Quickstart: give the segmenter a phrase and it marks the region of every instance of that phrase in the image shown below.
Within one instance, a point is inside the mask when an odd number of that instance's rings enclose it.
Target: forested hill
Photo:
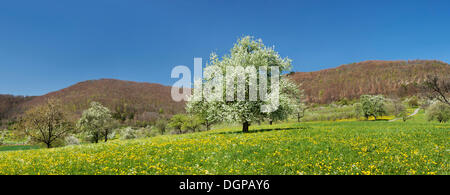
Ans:
[[[41,96],[31,97],[24,101],[17,100],[18,103],[13,106],[7,107],[10,111],[2,109],[0,113],[5,113],[3,117],[11,118],[36,105],[42,104],[49,98],[54,98],[62,100],[67,111],[75,118],[81,115],[82,111],[88,108],[91,101],[97,101],[110,108],[113,113],[120,114],[123,119],[150,120],[155,119],[161,113],[164,115],[170,115],[184,111],[184,102],[174,102],[171,97],[171,87],[158,84],[139,82],[125,81],[113,79],[102,79],[98,80],[92,80],[81,82],[61,90],[57,91]],[[20,98],[16,96],[14,99]]]
[[[440,61],[432,60],[391,61],[377,61],[367,61],[343,65],[336,68],[327,69],[314,72],[297,72],[289,74],[290,78],[301,84],[304,91],[307,102],[318,103],[328,103],[345,98],[350,99],[358,98],[363,94],[383,94],[387,96],[399,96],[401,97],[418,94],[417,84],[421,82],[429,74],[446,75],[450,75],[450,68],[449,64]]]
[[[18,96],[8,95],[0,95],[0,122],[2,118],[3,119],[7,119],[14,115],[15,115],[20,112],[20,106],[25,102],[30,101],[33,97]]]

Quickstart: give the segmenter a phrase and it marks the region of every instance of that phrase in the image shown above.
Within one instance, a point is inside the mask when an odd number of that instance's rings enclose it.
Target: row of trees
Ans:
[[[85,110],[79,120],[76,124],[68,120],[66,115],[63,111],[62,105],[60,101],[55,99],[48,99],[46,103],[42,105],[34,107],[26,112],[17,124],[17,128],[27,136],[31,138],[35,142],[44,143],[49,148],[67,136],[73,133],[83,133],[93,142],[98,143],[98,141],[104,139],[105,143],[108,139],[108,136],[113,130],[115,122],[112,117],[109,109],[96,102],[92,102],[89,109]]]

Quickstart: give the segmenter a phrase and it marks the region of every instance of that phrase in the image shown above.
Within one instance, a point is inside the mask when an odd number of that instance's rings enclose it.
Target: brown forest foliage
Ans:
[[[425,80],[427,75],[450,75],[450,65],[441,61],[431,60],[390,61],[376,61],[367,61],[345,65],[334,68],[313,72],[302,72],[290,73],[288,76],[298,83],[302,83],[302,88],[304,89],[306,101],[312,103],[329,103],[340,100],[344,98],[351,99],[359,98],[360,95],[367,94],[383,94],[387,96],[405,97],[419,93],[419,84]]]
[[[33,97],[18,96],[8,95],[0,95],[0,121],[9,119],[11,116],[15,116],[16,114],[21,112],[20,107],[23,103],[28,101],[32,99]]]
[[[119,114],[118,118],[123,118],[123,120],[139,120],[148,121],[156,119],[161,111],[164,115],[172,115],[176,113],[184,112],[184,102],[174,102],[171,98],[171,87],[158,84],[139,82],[125,81],[113,79],[101,79],[99,80],[92,80],[81,82],[67,88],[41,96],[33,97],[7,108],[8,111],[14,106],[14,112],[7,112],[5,117],[14,118],[25,111],[37,105],[43,104],[47,99],[52,98],[59,99],[63,102],[65,111],[70,114],[69,116],[71,120],[76,120],[82,113],[82,111],[88,108],[91,101],[95,101],[99,102],[110,109],[114,114]],[[0,112],[2,114],[3,107]]]

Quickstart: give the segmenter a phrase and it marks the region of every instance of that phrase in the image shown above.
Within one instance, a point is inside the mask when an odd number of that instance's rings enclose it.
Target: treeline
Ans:
[[[179,134],[198,131],[207,129],[211,123],[207,124],[205,119],[197,115],[185,114],[177,114],[171,117],[165,117],[161,113],[153,123],[142,126],[129,126],[129,124],[124,124],[121,118],[117,119],[112,111],[98,102],[93,101],[77,120],[73,121],[68,118],[69,114],[64,108],[64,104],[58,99],[47,99],[45,103],[34,107],[26,112],[18,118],[12,129],[15,138],[24,138],[21,140],[26,140],[27,144],[40,144],[44,145],[48,148],[70,145],[77,145],[83,142],[97,143],[102,142],[106,142],[112,139],[134,139],[166,134]]]

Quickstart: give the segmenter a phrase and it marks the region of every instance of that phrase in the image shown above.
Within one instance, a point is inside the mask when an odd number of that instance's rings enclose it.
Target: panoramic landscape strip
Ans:
[[[59,1],[55,0],[0,1],[0,172],[1,186],[7,190],[34,193],[121,193],[125,194],[202,192],[249,193],[325,193],[328,189],[332,195],[341,192],[404,193],[409,190],[417,193],[421,188],[429,194],[445,193],[450,166],[450,1],[442,0],[371,0],[360,1],[348,0],[148,0],[144,1],[100,0]]]
[[[19,106],[12,105],[16,112],[3,114],[9,117],[3,125],[0,150],[0,174],[39,175],[95,175],[99,174],[114,175],[194,175],[329,175],[422,175],[449,174],[448,149],[450,109],[448,99],[450,84],[448,77],[449,65],[438,61],[384,62],[383,66],[391,64],[388,68],[397,66],[410,67],[431,66],[441,70],[439,74],[423,76],[420,82],[407,87],[398,87],[397,92],[404,95],[363,94],[356,98],[343,98],[326,104],[313,102],[305,97],[305,89],[298,81],[295,73],[284,73],[291,68],[291,59],[282,58],[271,48],[266,47],[260,39],[246,36],[239,39],[230,52],[221,59],[213,53],[208,66],[220,70],[237,71],[228,66],[254,67],[239,77],[236,72],[223,76],[221,72],[207,76],[195,85],[206,89],[197,91],[207,97],[194,99],[196,90],[181,86],[168,87],[115,80],[88,81],[48,95],[37,97],[2,96],[4,102],[17,101]],[[148,90],[161,89],[166,99],[161,101],[172,102],[164,107],[140,106],[141,101],[131,101],[143,94]],[[115,97],[108,94],[116,92],[120,87],[114,88],[104,87],[112,84],[122,86],[125,90],[139,89],[136,94],[125,93]],[[176,101],[173,94],[183,88],[183,93],[188,90],[186,101]],[[281,71],[259,71],[257,78],[255,64],[266,69],[275,67]],[[374,66],[382,62],[363,62]],[[82,95],[99,92],[98,96]],[[131,95],[137,95],[132,99],[123,98]],[[74,89],[79,96],[72,97]],[[157,112],[148,112],[149,107]],[[177,111],[176,106],[185,109]],[[362,64],[346,66],[364,66]]]

